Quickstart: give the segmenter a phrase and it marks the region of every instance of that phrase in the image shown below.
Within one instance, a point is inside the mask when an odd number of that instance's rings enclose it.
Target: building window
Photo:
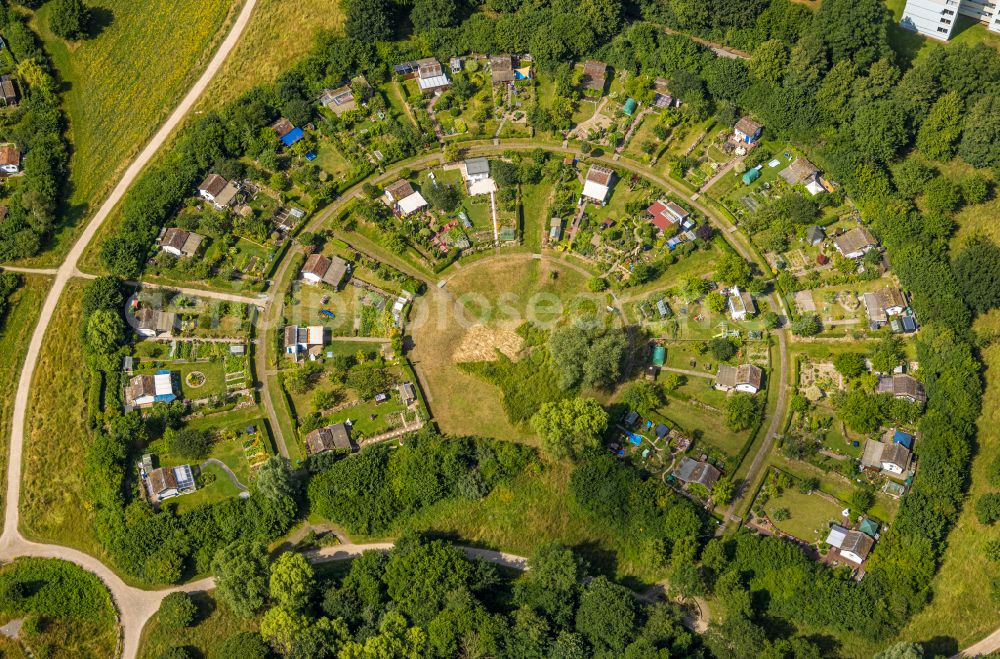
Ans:
[[[950,16],[954,15],[955,11],[946,9],[942,11],[943,15]]]
[[[947,19],[941,19],[941,22],[944,24],[949,25],[953,22],[951,20]]]
[[[938,27],[937,30],[939,32],[943,33],[947,33],[948,31],[947,29],[942,27]]]

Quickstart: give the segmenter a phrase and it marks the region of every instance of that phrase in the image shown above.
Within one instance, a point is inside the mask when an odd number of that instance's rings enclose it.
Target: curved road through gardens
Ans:
[[[119,611],[123,633],[122,656],[131,659],[137,656],[141,633],[146,622],[156,612],[164,595],[176,591],[191,592],[213,588],[211,577],[168,589],[149,591],[129,586],[98,559],[71,548],[28,541],[18,531],[21,466],[28,395],[44,335],[65,285],[72,277],[84,276],[77,267],[83,253],[117,203],[200,96],[244,31],[257,0],[247,0],[235,23],[200,78],[131,165],[76,242],[62,265],[56,270],[19,270],[55,276],[31,340],[18,383],[12,425],[3,532],[0,536],[0,560],[8,561],[22,555],[68,560],[98,575],[111,590]],[[725,216],[673,182],[631,162],[604,157],[591,159],[641,176],[674,193],[705,215],[737,253],[767,270],[767,265]],[[734,520],[733,513],[758,476],[787,412],[789,363],[786,330],[775,332],[778,339],[778,376],[770,383],[777,386],[777,402],[764,438],[745,476],[745,485],[727,512],[727,521]],[[492,144],[472,144],[464,146],[468,155],[496,154],[504,150],[532,150],[538,148],[583,157],[581,150],[522,140],[513,140]],[[266,369],[265,342],[258,339],[257,374],[264,384],[262,400],[278,439],[281,453],[287,456],[287,450],[266,385],[271,372]],[[366,550],[388,550],[392,543],[375,543],[367,545],[342,544],[309,554],[312,561],[351,559]],[[468,556],[523,570],[526,559],[505,553],[462,547]],[[370,180],[383,181],[405,169],[442,163],[440,153],[418,156],[399,163]],[[308,230],[314,231],[361,193],[361,183],[309,221]],[[275,293],[281,288],[276,286],[264,303],[264,328],[280,319],[283,296]],[[1000,629],[962,653],[971,657],[1000,649]],[[284,281],[297,249],[288,250],[275,277],[276,284]],[[396,260],[393,266],[426,282],[428,278]],[[787,311],[780,297],[772,294],[767,298],[773,310]],[[219,297],[219,292],[191,290],[191,294]]]
[[[71,548],[28,541],[21,536],[19,529],[19,502],[26,416],[30,388],[45,333],[58,305],[59,299],[69,280],[77,274],[79,262],[85,250],[114,207],[197,101],[238,41],[248,23],[257,0],[247,0],[232,27],[201,75],[171,114],[126,170],[116,186],[89,222],[57,271],[30,341],[18,383],[12,418],[3,532],[0,536],[0,560],[8,561],[20,556],[35,556],[68,560],[94,573],[102,579],[111,591],[117,606],[123,631],[122,656],[131,659],[137,655],[142,628],[168,591],[145,591],[128,586],[111,570],[97,559]],[[196,590],[206,587],[204,582],[194,582],[177,589]]]

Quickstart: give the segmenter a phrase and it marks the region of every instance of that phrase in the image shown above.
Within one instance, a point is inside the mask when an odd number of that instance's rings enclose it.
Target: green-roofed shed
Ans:
[[[859,525],[858,530],[874,538],[879,531],[879,524],[871,518],[864,518]]]
[[[749,185],[760,177],[760,170],[756,168],[753,168],[744,173],[742,177],[742,181],[745,185]]]
[[[628,116],[632,116],[637,108],[637,103],[633,98],[629,98],[625,101],[623,111]]]
[[[666,348],[658,345],[654,348],[653,355],[653,364],[660,367],[664,366],[666,357]]]

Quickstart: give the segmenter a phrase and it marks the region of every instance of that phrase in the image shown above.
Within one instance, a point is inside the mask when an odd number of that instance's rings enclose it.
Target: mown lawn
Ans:
[[[237,97],[256,85],[274,80],[278,74],[295,62],[313,46],[315,36],[322,30],[339,30],[344,23],[339,0],[314,0],[290,3],[285,0],[259,0],[240,40],[199,102],[200,109],[215,108]]]
[[[9,307],[0,330],[0,354],[8,356],[0,361],[0,492],[7,492],[3,486],[5,482],[11,421],[15,394],[28,343],[37,321],[44,298],[51,283],[51,279],[47,277],[22,275],[22,285],[9,299]],[[0,504],[3,498],[0,494]]]
[[[242,0],[106,0],[93,10],[107,23],[96,37],[68,45],[48,30],[51,3],[39,10],[34,22],[66,88],[64,105],[71,124],[70,138],[72,142],[70,211],[64,228],[57,234],[53,248],[33,261],[55,265],[78,234],[84,218],[95,211],[123,169],[149,139],[203,69],[225,32],[222,28],[234,17]]]
[[[982,358],[986,366],[986,388],[983,404],[983,411],[978,423],[978,452],[972,464],[969,493],[957,524],[950,534],[939,572],[932,582],[932,599],[925,609],[913,618],[900,635],[902,639],[923,642],[936,637],[953,638],[957,643],[948,653],[981,640],[1000,625],[1000,605],[988,595],[989,578],[998,573],[997,564],[989,561],[984,552],[984,543],[1000,538],[1000,528],[979,524],[973,506],[980,495],[996,490],[989,485],[986,474],[988,465],[1000,455],[1000,344],[994,343],[983,351]]]
[[[815,493],[803,494],[793,487],[785,490],[780,496],[770,498],[763,507],[773,523],[782,531],[808,543],[813,543],[825,540],[828,533],[830,522],[838,522],[842,520],[840,513],[847,505],[833,501]],[[778,521],[775,516],[775,511],[783,508],[789,511],[789,519]]]
[[[101,557],[104,552],[92,536],[93,511],[83,505],[86,487],[84,462],[90,439],[87,424],[88,375],[84,368],[79,328],[82,314],[82,295],[86,282],[72,279],[68,284],[59,303],[59,310],[48,327],[32,383],[26,419],[22,488],[20,504],[22,533],[33,539],[68,545]]]
[[[162,625],[157,614],[146,624],[141,637],[139,655],[140,659],[157,659],[169,648],[179,646],[196,649],[200,657],[212,657],[221,643],[234,634],[245,631],[257,631],[256,620],[241,617],[232,612],[225,603],[215,599],[212,591],[208,593],[198,593],[192,596],[199,611],[192,626],[177,630]]]
[[[749,437],[749,431],[734,432],[725,425],[726,394],[713,389],[713,381],[706,378],[689,376],[686,384],[670,394],[667,405],[659,410],[660,414],[667,418],[689,435],[700,432],[702,437],[697,442],[715,448],[732,457],[737,456]],[[758,396],[766,395],[762,391]]]

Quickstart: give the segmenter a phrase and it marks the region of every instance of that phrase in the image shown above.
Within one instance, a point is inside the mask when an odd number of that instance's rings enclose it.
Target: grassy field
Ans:
[[[958,647],[965,647],[985,637],[1000,624],[1000,605],[988,596],[988,577],[997,574],[997,566],[985,557],[983,550],[984,542],[1000,538],[1000,528],[984,526],[977,521],[973,504],[980,495],[994,490],[988,484],[986,475],[987,465],[1000,454],[1000,344],[994,343],[981,354],[986,365],[986,391],[983,402],[983,411],[979,421],[978,452],[972,464],[969,495],[958,522],[950,534],[941,567],[932,584],[933,596],[929,605],[909,622],[900,638],[916,641],[927,641],[936,637],[954,638]]]
[[[21,530],[29,537],[71,546],[99,556],[104,553],[92,536],[91,527],[93,512],[80,504],[85,498],[84,463],[89,437],[87,425],[87,375],[82,365],[83,359],[79,337],[84,281],[72,280],[67,286],[60,302],[60,313],[54,317],[45,335],[44,346],[35,372],[28,404],[21,499]]]
[[[202,98],[200,106],[215,108],[247,91],[255,85],[274,80],[280,72],[287,68],[307,52],[313,45],[316,34],[322,30],[338,29],[344,24],[339,0],[312,0],[306,3],[291,3],[281,0],[259,0],[239,43],[230,55]]]
[[[27,633],[28,625],[21,631],[20,638],[28,653],[20,649],[9,653],[6,645],[0,645],[3,657],[48,657],[52,659],[101,659],[115,655],[118,630],[117,616],[110,594],[98,577],[72,564],[58,560],[31,558],[21,558],[0,568],[0,579],[5,589],[19,586],[25,594],[23,598],[0,598],[0,624],[6,624],[9,620],[36,616],[44,619],[37,633]]]
[[[8,443],[15,391],[29,340],[38,318],[43,300],[51,282],[50,278],[46,277],[22,275],[23,286],[8,300],[10,304],[0,332],[0,354],[17,357],[0,360],[0,491],[5,492],[6,463],[8,455]]]
[[[412,358],[429,394],[428,402],[440,429],[449,434],[471,434],[524,441],[532,436],[526,429],[514,427],[507,419],[502,408],[500,390],[479,377],[460,370],[456,365],[455,354],[481,331],[485,342],[509,334],[526,319],[546,324],[572,310],[576,294],[585,290],[583,275],[551,262],[521,257],[476,261],[455,272],[443,289],[431,288],[415,309],[412,331],[415,342]],[[492,346],[496,343],[490,343],[482,357],[465,361],[479,361],[493,358]]]
[[[846,505],[841,502],[836,502],[816,493],[804,494],[793,487],[785,490],[780,496],[769,499],[763,507],[773,523],[782,531],[806,542],[813,543],[825,540],[831,522],[841,523],[842,519],[840,514]],[[783,507],[789,511],[789,519],[781,521],[775,520],[775,511]]]
[[[688,433],[701,432],[701,443],[718,449],[731,457],[737,456],[749,437],[748,431],[734,432],[725,426],[725,404],[718,405],[704,400],[706,391],[687,392],[696,389],[710,389],[711,381],[701,378],[690,377],[687,384],[670,395],[667,406],[658,410],[661,414]],[[715,410],[705,409],[702,405],[711,405]],[[690,396],[690,400],[684,400],[680,396]]]
[[[970,206],[961,210],[956,217],[958,228],[951,240],[951,246],[953,255],[971,236],[978,234],[986,235],[995,242],[1000,242],[1000,227],[995,219],[1000,215],[1000,198],[995,198],[987,203]]]
[[[82,219],[93,213],[127,163],[155,131],[203,69],[224,32],[223,28],[235,15],[241,0],[149,0],[141,3],[128,0],[107,0],[94,10],[107,23],[95,38],[69,44],[53,36],[48,29],[50,5],[42,6],[34,22],[67,89],[64,103],[71,125],[72,154],[70,207],[65,227],[56,235],[53,248],[32,261],[47,264],[56,264],[81,229]]]
[[[663,576],[646,562],[631,558],[640,554],[640,550],[609,530],[606,525],[596,524],[578,509],[569,491],[570,467],[562,462],[544,465],[539,474],[534,471],[526,472],[508,485],[500,486],[482,500],[452,499],[431,507],[404,521],[405,529],[421,530],[459,539],[464,543],[496,548],[522,555],[530,555],[539,544],[549,541],[558,541],[574,549],[597,569],[622,579],[649,583]]]
[[[144,629],[140,643],[139,659],[155,659],[172,647],[181,646],[194,649],[199,657],[215,657],[214,652],[225,639],[234,634],[245,631],[257,631],[255,620],[243,618],[235,614],[223,603],[214,599],[211,593],[197,593],[193,598],[199,610],[193,626],[177,630],[163,626],[159,621],[158,614],[151,618]]]

